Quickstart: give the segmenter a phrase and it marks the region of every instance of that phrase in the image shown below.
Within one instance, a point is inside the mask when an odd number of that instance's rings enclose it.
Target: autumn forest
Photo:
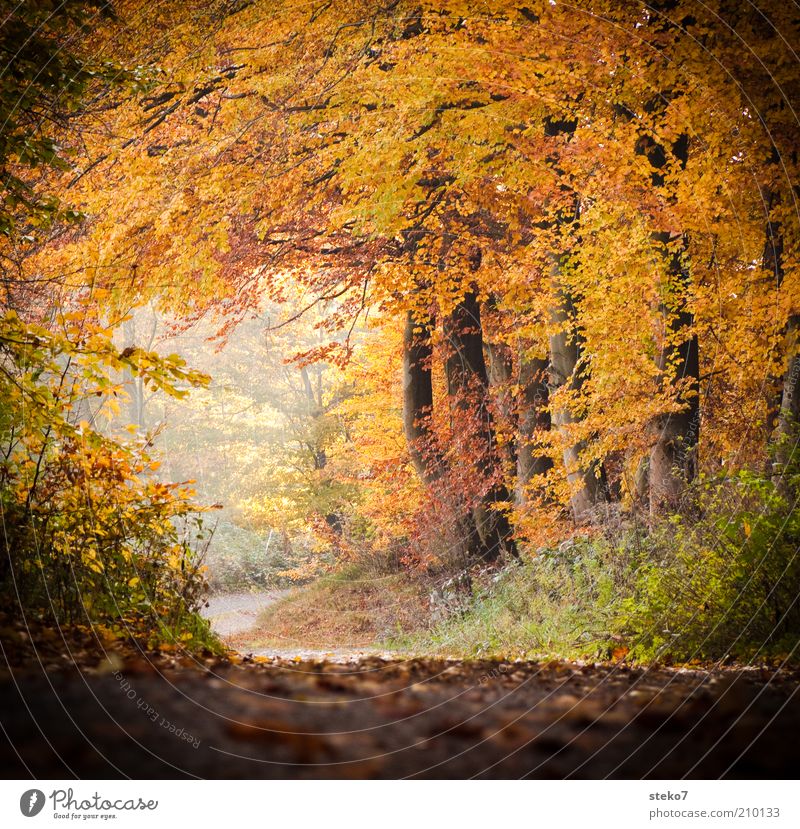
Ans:
[[[32,0],[0,3],[0,168],[0,490],[4,543],[0,566],[4,655],[13,664],[60,663],[64,642],[84,668],[109,648],[175,662],[304,659],[456,659],[468,674],[478,660],[577,660],[634,672],[645,666],[764,666],[765,672],[797,665],[800,640],[800,120],[800,18],[793,2],[585,0],[385,1],[185,0]],[[257,620],[235,627],[236,602],[259,603]]]

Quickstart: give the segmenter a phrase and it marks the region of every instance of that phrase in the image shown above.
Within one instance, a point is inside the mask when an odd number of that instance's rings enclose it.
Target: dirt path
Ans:
[[[790,735],[800,734],[800,674],[762,670],[686,671],[568,663],[457,662],[430,660],[391,661],[369,658],[351,664],[204,660],[201,665],[174,658],[158,662],[142,657],[80,673],[73,670],[25,671],[0,678],[0,768],[6,777],[135,777],[345,778],[350,777],[642,778],[796,777],[796,746]]]
[[[202,613],[211,623],[212,629],[223,639],[246,632],[255,625],[259,614],[267,607],[288,593],[287,589],[261,592],[240,592],[220,593],[210,596],[208,600],[208,607],[204,608]]]
[[[257,628],[258,617],[264,609],[288,594],[290,590],[273,590],[275,591],[218,593],[209,597],[208,606],[201,612],[210,622],[213,630],[233,648],[251,656],[296,661],[326,661],[340,664],[357,662],[367,657],[394,658],[398,655],[388,651],[365,647],[314,647],[308,644],[299,645],[288,641],[282,645],[262,647],[252,643],[263,638],[263,631]]]
[[[312,649],[300,646],[296,648],[287,647],[259,648],[252,651],[245,649],[249,656],[256,657],[264,657],[272,660],[283,661],[308,662],[325,662],[344,665],[358,663],[365,659],[372,658],[379,658],[385,660],[397,659],[399,655],[395,652],[368,648],[356,649],[352,648]]]

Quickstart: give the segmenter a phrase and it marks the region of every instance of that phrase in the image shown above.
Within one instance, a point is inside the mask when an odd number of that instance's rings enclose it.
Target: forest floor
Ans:
[[[546,663],[364,658],[354,663],[207,657],[109,650],[107,657],[77,668],[58,656],[57,642],[41,665],[29,665],[0,673],[0,767],[5,777],[157,778],[188,777],[215,778],[521,778],[638,778],[795,777],[797,748],[788,735],[800,733],[800,672],[762,668],[706,670],[551,661]]]
[[[326,656],[296,652],[292,659],[251,656],[193,656],[165,646],[158,651],[139,651],[134,643],[100,638],[92,629],[74,629],[67,638],[48,628],[35,631],[0,617],[5,668],[0,670],[0,775],[11,778],[137,778],[487,778],[637,778],[796,777],[796,747],[788,735],[800,733],[800,670],[768,667],[691,668],[563,661],[533,662],[503,660],[389,659],[347,651]]]

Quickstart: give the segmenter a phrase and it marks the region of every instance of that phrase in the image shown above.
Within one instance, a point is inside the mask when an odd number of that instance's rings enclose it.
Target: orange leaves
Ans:
[[[448,316],[469,290],[498,306],[490,337],[511,352],[515,373],[525,355],[545,359],[550,341],[559,336],[580,351],[581,384],[555,383],[547,408],[569,417],[560,432],[536,435],[536,448],[556,463],[540,484],[556,504],[566,502],[563,449],[580,442],[584,462],[614,456],[618,468],[631,468],[653,442],[652,423],[687,406],[688,386],[675,359],[657,360],[690,333],[698,335],[702,364],[703,456],[731,460],[740,441],[764,442],[751,428],[785,359],[782,328],[799,295],[800,235],[794,204],[796,126],[783,97],[797,95],[796,63],[776,39],[752,31],[753,54],[744,54],[736,33],[748,23],[731,6],[729,22],[693,5],[690,37],[681,28],[688,6],[680,1],[663,14],[646,14],[639,5],[601,2],[589,16],[562,4],[491,2],[478,14],[463,0],[382,6],[369,0],[308,6],[258,0],[232,14],[179,1],[159,9],[135,0],[120,11],[132,25],[105,28],[99,36],[112,54],[161,64],[147,92],[75,119],[78,174],[67,189],[91,218],[26,261],[32,278],[71,274],[87,286],[83,299],[58,320],[65,348],[113,414],[119,392],[106,369],[123,370],[175,398],[209,381],[173,355],[162,357],[142,347],[118,352],[109,345],[102,311],[121,313],[133,298],[156,297],[172,311],[196,316],[215,308],[223,337],[252,312],[262,314],[267,298],[289,310],[270,322],[275,328],[312,313],[315,324],[280,354],[296,378],[315,365],[351,379],[356,395],[314,402],[326,414],[299,441],[336,456],[324,470],[312,468],[313,496],[285,457],[267,474],[284,485],[275,497],[247,493],[256,513],[285,514],[289,490],[304,509],[333,481],[359,491],[362,511],[385,536],[402,531],[425,497],[410,471],[401,425],[398,319],[409,311],[418,319]],[[450,412],[442,366],[447,345],[435,334],[434,428],[454,469],[452,490],[474,495],[502,473],[475,474],[480,420],[493,405],[499,452],[513,457],[516,423],[525,406],[518,376],[497,391],[498,402],[470,399]],[[45,412],[57,390],[28,376],[7,391],[9,403]],[[767,221],[781,229],[781,280],[764,265]],[[50,334],[30,329],[19,354],[41,355]],[[562,316],[551,282],[554,260],[570,306]],[[767,4],[790,34],[798,28],[780,3]],[[684,248],[679,281],[669,267],[678,246]],[[359,326],[377,313],[377,327],[359,341]],[[77,430],[64,418],[64,434],[91,434],[91,422]],[[63,411],[85,402],[76,389]],[[680,309],[692,323],[671,325]],[[336,417],[341,434],[325,431]]]
[[[325,362],[342,369],[346,366],[352,353],[352,346],[346,343],[330,342],[310,349],[306,351],[298,353],[287,359],[301,369],[316,363]]]

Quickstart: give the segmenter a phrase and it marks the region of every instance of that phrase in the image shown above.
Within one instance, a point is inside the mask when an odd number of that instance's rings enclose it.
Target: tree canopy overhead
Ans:
[[[434,506],[446,513],[467,557],[490,558],[566,518],[581,523],[610,504],[646,505],[653,516],[677,507],[694,476],[767,461],[771,446],[780,477],[797,413],[798,225],[797,200],[797,19],[790,4],[715,2],[457,2],[231,2],[151,4],[132,0],[115,4],[115,18],[93,31],[87,52],[121,67],[143,67],[137,88],[105,90],[96,103],[65,116],[61,141],[67,163],[48,175],[49,190],[86,219],[32,229],[22,266],[29,277],[104,291],[106,310],[153,298],[179,315],[219,314],[223,332],[268,300],[290,304],[289,318],[318,305],[320,340],[299,350],[299,364],[323,360],[358,378],[358,402],[345,402],[343,440],[361,461],[342,473],[367,491],[364,509],[373,521],[391,493],[402,493],[405,520]],[[359,336],[380,359],[353,351]],[[13,150],[13,170],[26,162],[21,151]]]

